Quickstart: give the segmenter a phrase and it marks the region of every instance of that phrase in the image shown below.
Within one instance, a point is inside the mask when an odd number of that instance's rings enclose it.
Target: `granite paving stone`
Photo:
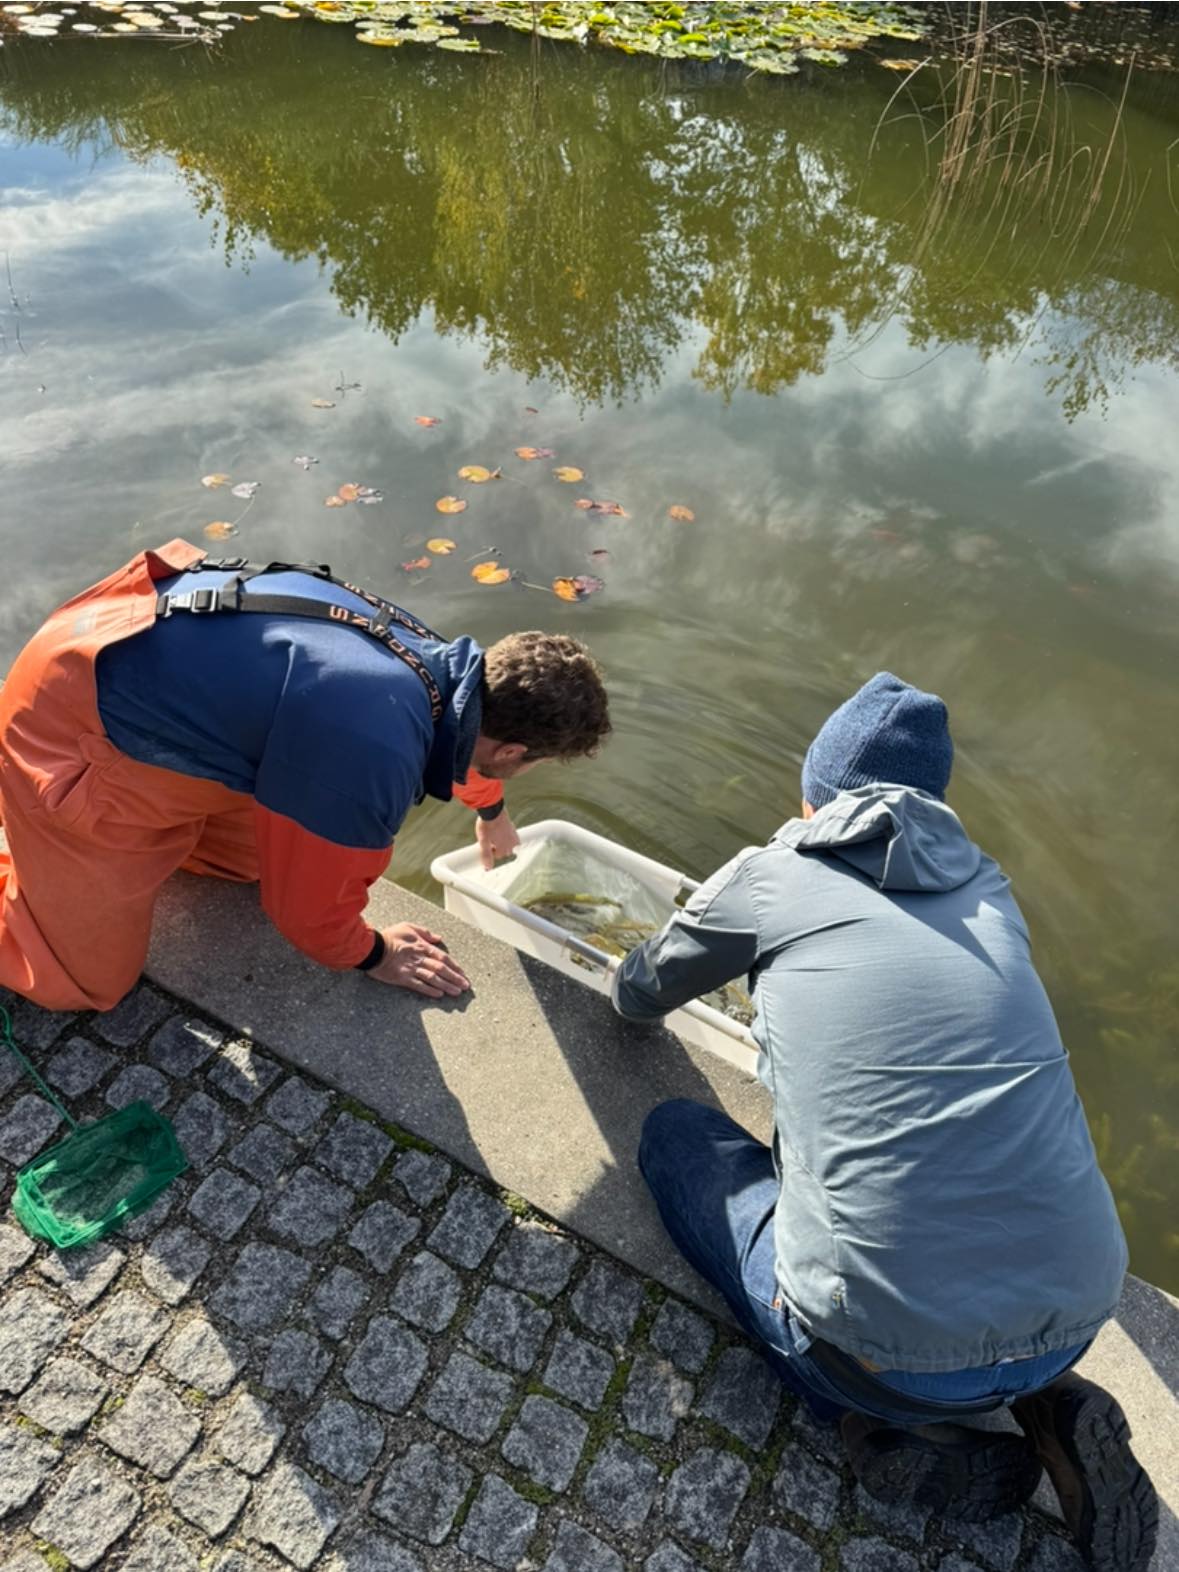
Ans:
[[[519,1494],[498,1475],[490,1474],[484,1480],[473,1502],[458,1541],[461,1550],[508,1572],[523,1558],[538,1522],[538,1508]]]
[[[164,1347],[160,1356],[160,1363],[167,1371],[189,1386],[210,1395],[221,1395],[228,1391],[247,1357],[246,1347],[239,1339],[201,1315],[184,1323]]]
[[[426,1347],[416,1335],[388,1317],[377,1315],[370,1322],[364,1337],[344,1369],[344,1380],[355,1397],[390,1412],[399,1412],[411,1401],[425,1373],[427,1362]]]
[[[46,1572],[46,1563],[43,1557],[31,1551],[23,1551],[17,1553],[14,1557],[4,1562],[0,1568],[0,1572]]]
[[[572,1410],[544,1396],[532,1395],[526,1397],[519,1414],[504,1440],[500,1451],[509,1463],[525,1472],[537,1483],[550,1490],[563,1491],[573,1477],[589,1432],[589,1425]]]
[[[311,1461],[345,1483],[357,1485],[365,1477],[383,1449],[385,1435],[383,1426],[371,1410],[330,1397],[320,1407],[302,1432]]]
[[[78,1360],[62,1356],[46,1365],[36,1382],[23,1393],[18,1405],[21,1412],[54,1435],[67,1435],[86,1425],[105,1398],[109,1388],[107,1382]]]
[[[484,1289],[464,1330],[466,1339],[499,1362],[520,1372],[527,1372],[538,1358],[543,1341],[552,1322],[551,1314],[537,1306],[524,1295],[492,1283]]]
[[[163,1023],[153,1035],[147,1050],[150,1063],[170,1076],[183,1079],[189,1076],[219,1050],[224,1040],[224,1035],[220,1030],[196,1019],[187,1019],[180,1015],[174,1015]]]
[[[68,1098],[79,1097],[94,1088],[118,1061],[115,1055],[79,1036],[71,1037],[54,1055],[45,1073],[45,1080]]]
[[[433,1443],[414,1443],[389,1467],[373,1505],[374,1512],[402,1533],[430,1545],[440,1545],[446,1537],[475,1477],[473,1470]]]
[[[191,1459],[180,1469],[169,1488],[169,1497],[174,1507],[189,1521],[213,1538],[221,1536],[237,1516],[250,1493],[250,1482],[232,1468],[214,1457],[203,1455]]]
[[[202,1181],[189,1200],[188,1211],[205,1230],[223,1242],[230,1240],[238,1233],[261,1199],[261,1190],[225,1168],[216,1168]]]
[[[144,1532],[123,1564],[122,1572],[201,1572],[196,1558],[175,1536],[159,1525],[153,1525]]]
[[[629,1430],[668,1442],[673,1438],[679,1421],[687,1415],[691,1407],[694,1390],[692,1383],[677,1372],[670,1361],[644,1353],[634,1359],[622,1404],[622,1410]]]
[[[463,1290],[463,1283],[457,1274],[438,1257],[427,1251],[421,1251],[407,1264],[396,1281],[389,1299],[390,1308],[403,1319],[432,1332],[440,1332],[450,1323],[458,1307]]]
[[[565,1518],[559,1523],[552,1551],[543,1567],[543,1572],[624,1572],[624,1564],[620,1556],[609,1546],[578,1524]]]
[[[251,1129],[227,1154],[228,1161],[266,1186],[273,1185],[294,1161],[298,1150],[294,1141],[270,1124],[264,1123]]]
[[[748,1490],[751,1480],[750,1470],[742,1460],[732,1453],[706,1447],[697,1450],[674,1471],[667,1488],[665,1514],[670,1524],[688,1538],[705,1544],[718,1551],[726,1548],[733,1520]]]
[[[257,1050],[250,1042],[240,1040],[231,1043],[220,1052],[207,1069],[206,1078],[217,1090],[243,1104],[252,1105],[262,1096],[283,1072],[277,1063]]]
[[[171,1186],[160,1194],[147,1209],[131,1218],[123,1220],[116,1234],[125,1240],[140,1242],[153,1236],[158,1230],[183,1192],[183,1182]]]
[[[280,1462],[266,1480],[258,1485],[244,1526],[246,1534],[263,1544],[271,1546],[302,1572],[308,1572],[340,1521],[340,1505],[336,1498],[301,1469],[287,1462]]]
[[[286,1432],[286,1425],[276,1408],[243,1389],[235,1397],[213,1439],[214,1449],[239,1469],[253,1477],[265,1468]]]
[[[0,1121],[0,1157],[18,1169],[48,1144],[62,1122],[61,1117],[51,1105],[38,1095],[26,1093],[18,1099]]]
[[[987,1523],[977,1524],[949,1521],[943,1524],[942,1530],[945,1535],[971,1552],[971,1556],[993,1572],[1011,1572],[1019,1557],[1022,1543],[1024,1520],[1020,1513],[1008,1513]]]
[[[589,1330],[620,1344],[625,1342],[633,1327],[643,1299],[643,1287],[641,1282],[619,1269],[602,1261],[594,1261],[574,1292],[571,1303],[576,1315]]]
[[[699,1572],[699,1564],[678,1547],[668,1540],[661,1544],[643,1564],[644,1572]]]
[[[141,1511],[142,1497],[113,1468],[85,1455],[69,1474],[62,1486],[32,1522],[33,1533],[53,1545],[83,1572],[99,1563],[109,1547],[127,1531]]]
[[[552,1230],[531,1222],[524,1222],[513,1227],[494,1261],[493,1274],[496,1278],[524,1292],[549,1300],[560,1294],[565,1288],[580,1258],[580,1253],[570,1240]]]
[[[28,1430],[15,1425],[0,1424],[0,1519],[23,1506],[30,1500],[61,1458],[60,1451]]]
[[[160,1478],[167,1478],[195,1443],[201,1431],[201,1422],[195,1412],[178,1398],[167,1385],[152,1374],[144,1374],[134,1385],[123,1402],[98,1429],[99,1438],[114,1451]]]
[[[791,1445],[783,1451],[773,1485],[774,1500],[780,1509],[800,1516],[821,1531],[827,1531],[833,1524],[837,1516],[841,1482],[837,1473],[816,1461],[799,1446]]]
[[[36,1244],[22,1229],[6,1224],[0,1223],[0,1285],[2,1285],[28,1262],[36,1251]]]
[[[659,1468],[651,1459],[619,1439],[610,1439],[598,1454],[585,1478],[583,1493],[586,1504],[608,1526],[620,1532],[634,1531],[644,1524],[654,1503],[660,1477]]]
[[[9,1052],[1,1052],[0,1057],[0,1097],[4,1097],[21,1079],[24,1072],[14,1056]]]
[[[303,1398],[310,1398],[319,1387],[331,1366],[332,1354],[325,1345],[305,1331],[295,1328],[286,1328],[276,1336],[269,1346],[262,1378],[264,1385],[276,1392],[289,1392]]]
[[[937,1572],[983,1572],[983,1568],[977,1563],[969,1561],[959,1555],[953,1555],[940,1559],[937,1564]]]
[[[212,1572],[260,1572],[261,1565],[260,1561],[237,1550],[232,1550],[225,1553],[213,1566]],[[268,1568],[276,1563],[268,1562]]]
[[[392,1176],[419,1207],[428,1207],[442,1194],[449,1182],[453,1171],[451,1164],[439,1154],[410,1149],[398,1157],[392,1168]]]
[[[509,1209],[499,1200],[473,1185],[463,1184],[452,1194],[439,1221],[426,1241],[430,1249],[460,1267],[473,1269],[481,1264],[501,1229],[511,1216]]]
[[[422,1563],[404,1547],[383,1536],[363,1530],[340,1548],[332,1550],[322,1568],[322,1572],[424,1572]]]
[[[82,1347],[96,1358],[123,1374],[130,1374],[137,1370],[167,1329],[171,1319],[168,1312],[133,1290],[119,1290],[107,1303],[100,1315],[82,1339]]]
[[[108,1239],[95,1244],[66,1251],[52,1250],[38,1261],[38,1270],[44,1278],[62,1291],[78,1309],[85,1309],[97,1300],[118,1275],[127,1256]]]
[[[143,1101],[159,1111],[166,1105],[171,1094],[171,1085],[168,1078],[149,1065],[135,1064],[124,1067],[116,1076],[106,1091],[105,1102],[113,1109],[122,1109],[133,1103]]]
[[[338,1178],[357,1189],[362,1189],[371,1182],[394,1147],[394,1141],[374,1123],[359,1119],[345,1111],[339,1115],[314,1152],[315,1160]]]
[[[1086,1563],[1072,1544],[1054,1536],[1045,1536],[1037,1546],[1031,1558],[1027,1563],[1026,1572],[1086,1572]],[[859,1568],[852,1571],[859,1572]]]
[[[96,1013],[92,1019],[92,1027],[103,1040],[120,1049],[130,1048],[137,1043],[170,1012],[172,1007],[166,999],[141,986],[135,989],[110,1011]]]
[[[212,1253],[213,1246],[194,1230],[183,1224],[162,1230],[146,1244],[140,1260],[140,1272],[147,1289],[170,1305],[177,1305],[185,1298],[206,1268]]]
[[[918,1562],[909,1554],[899,1549],[887,1541],[876,1537],[852,1538],[840,1549],[839,1566],[842,1572],[918,1572]]]
[[[314,1169],[304,1166],[294,1172],[268,1210],[266,1221],[272,1231],[304,1248],[322,1245],[339,1231],[353,1206],[355,1195],[352,1190],[327,1178]]]
[[[370,1290],[368,1283],[361,1275],[344,1266],[335,1266],[317,1286],[309,1308],[310,1317],[320,1331],[335,1340],[341,1339],[368,1297]]]
[[[205,1167],[218,1153],[229,1136],[232,1128],[229,1118],[220,1104],[206,1093],[198,1091],[190,1095],[180,1106],[172,1117],[173,1126],[182,1149],[195,1169]]]
[[[405,1248],[417,1235],[421,1226],[420,1219],[404,1211],[390,1202],[379,1200],[372,1203],[362,1214],[348,1236],[348,1243],[358,1251],[375,1271],[387,1273]]]
[[[68,1316],[48,1296],[35,1288],[14,1290],[0,1305],[0,1391],[18,1395],[31,1383],[48,1356],[66,1334],[68,1327]]]
[[[795,1437],[806,1444],[809,1449],[836,1466],[842,1466],[847,1460],[838,1425],[817,1420],[805,1401],[799,1401],[795,1407],[790,1426]]]
[[[558,1335],[542,1378],[544,1385],[591,1411],[599,1408],[615,1370],[615,1360],[610,1353],[567,1330],[562,1330]]]
[[[286,1313],[295,1297],[300,1293],[311,1273],[311,1266],[306,1260],[284,1249],[262,1243],[252,1242],[242,1248],[226,1280],[211,1298],[210,1305],[215,1314],[226,1318],[243,1331],[255,1333],[269,1329]]]
[[[453,1353],[427,1397],[424,1409],[428,1417],[471,1442],[487,1442],[497,1427],[513,1391],[513,1381],[506,1373],[489,1368],[462,1352]]]
[[[5,989],[0,989],[0,1001],[11,1015],[13,1037],[27,1053],[30,1048],[41,1050],[49,1047],[76,1018],[76,1012],[46,1010],[28,1000]]]
[[[755,1531],[740,1562],[740,1572],[820,1572],[821,1558],[815,1550],[793,1534],[783,1529],[763,1525]]]
[[[699,1410],[703,1416],[716,1422],[751,1448],[763,1447],[772,1429],[782,1398],[782,1384],[768,1364],[748,1347],[734,1346],[723,1350],[700,1399]]]
[[[271,1095],[266,1104],[266,1113],[271,1120],[293,1135],[302,1136],[314,1126],[332,1104],[330,1094],[314,1087],[298,1076],[290,1076]]]
[[[667,1298],[660,1307],[651,1327],[649,1336],[652,1346],[681,1370],[695,1376],[703,1369],[715,1339],[713,1327],[705,1317],[672,1298]]]

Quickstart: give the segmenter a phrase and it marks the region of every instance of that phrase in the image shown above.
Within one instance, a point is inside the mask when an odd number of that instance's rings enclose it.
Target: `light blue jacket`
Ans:
[[[1127,1263],[1127,1250],[1110,1191],[1099,1168],[1051,1007],[1032,962],[1027,928],[1003,872],[970,839],[948,805],[914,789],[880,785],[843,793],[808,820],[789,820],[764,848],[748,848],[715,874],[663,930],[626,958],[615,983],[615,1005],[630,1019],[649,1020],[748,972],[755,1004],[760,1076],[773,1095],[779,1195],[775,1219],[777,1275],[786,1301],[810,1332],[885,1370],[953,1371],[1070,1348],[1090,1339],[1115,1308]]]

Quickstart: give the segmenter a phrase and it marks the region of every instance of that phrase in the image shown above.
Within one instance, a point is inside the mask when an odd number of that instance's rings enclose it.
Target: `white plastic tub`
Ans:
[[[517,904],[513,896],[534,884],[545,862],[571,853],[598,866],[604,877],[612,872],[632,889],[634,881],[660,921],[697,889],[697,882],[666,866],[570,822],[554,819],[521,828],[517,857],[489,872],[482,870],[478,848],[473,844],[434,859],[431,875],[443,885],[446,910],[602,993],[609,993],[617,960],[561,927]],[[690,1044],[707,1050],[753,1075],[758,1050],[749,1029],[719,1011],[697,1000],[667,1015],[666,1026]]]

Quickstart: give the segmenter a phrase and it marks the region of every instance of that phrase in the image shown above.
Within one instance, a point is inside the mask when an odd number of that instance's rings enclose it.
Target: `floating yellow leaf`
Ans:
[[[526,461],[530,461],[547,458],[554,456],[554,450],[548,448],[528,446],[515,448],[516,456]]]
[[[493,471],[478,465],[468,465],[462,467],[458,472],[459,478],[475,484],[480,484],[495,478],[500,478],[501,472],[498,468]]]
[[[552,587],[554,594],[563,600],[574,602],[580,599],[575,581],[572,577],[558,577],[553,580]]]
[[[682,505],[674,505],[669,508],[668,513],[669,517],[674,520],[688,522],[694,521],[695,515],[691,509]]]
[[[231,479],[230,475],[218,472],[202,477],[201,484],[208,489],[218,489],[229,484]]]
[[[554,469],[553,474],[560,481],[567,483],[575,483],[584,479],[584,473],[581,469],[571,466],[564,466]]]
[[[347,505],[346,499],[338,494],[334,494],[325,498],[325,506],[329,508],[339,508]]]
[[[360,494],[361,489],[359,485],[355,483],[346,483],[338,488],[336,495],[345,502],[351,502],[356,501]]]
[[[319,398],[311,400],[312,407],[319,409],[329,409],[335,407],[335,402]]]
[[[493,585],[504,583],[510,579],[511,574],[508,569],[500,567],[495,560],[477,563],[471,570],[471,577],[480,583]]]
[[[894,58],[879,58],[877,62],[883,68],[895,71],[912,71],[919,68],[922,62],[912,59]]]
[[[441,420],[437,417],[420,415],[413,418],[415,423],[421,427],[429,428],[438,425]]]
[[[456,542],[447,538],[433,538],[426,541],[426,547],[428,551],[438,555],[448,555],[456,551]]]
[[[208,538],[215,540],[225,540],[237,533],[236,527],[233,523],[224,521],[216,521],[208,524],[204,527],[203,534]]]
[[[437,499],[435,506],[437,511],[444,514],[457,514],[467,509],[467,502],[452,495],[448,495]]]

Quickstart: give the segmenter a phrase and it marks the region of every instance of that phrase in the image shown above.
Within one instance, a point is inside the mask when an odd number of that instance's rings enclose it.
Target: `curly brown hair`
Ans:
[[[570,759],[592,755],[611,730],[602,671],[586,647],[570,636],[534,631],[514,633],[493,644],[485,653],[482,731],[499,742],[522,743],[527,747],[526,759]]]

